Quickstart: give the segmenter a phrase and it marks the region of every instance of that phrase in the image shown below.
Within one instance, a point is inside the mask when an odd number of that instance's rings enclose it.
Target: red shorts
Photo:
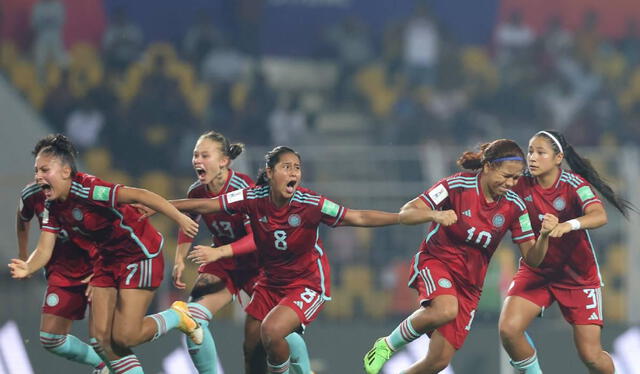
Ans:
[[[268,287],[257,283],[254,289],[253,295],[251,301],[245,309],[246,313],[258,320],[262,321],[273,308],[278,305],[283,305],[289,307],[296,312],[301,322],[303,328],[317,318],[319,311],[323,308],[325,300],[322,295],[321,291],[311,289],[303,286],[298,287],[294,286],[285,288]]]
[[[431,300],[441,295],[452,295],[456,297],[458,302],[458,310],[457,317],[452,321],[435,329],[456,349],[460,349],[465,341],[470,329],[480,297],[469,291],[468,287],[457,284],[445,265],[437,259],[421,257],[417,264],[413,264],[409,286],[416,289],[418,293],[418,300],[421,305],[425,306],[429,304]],[[433,331],[427,333],[430,337]]]
[[[59,287],[49,285],[46,290],[42,308],[42,314],[50,314],[71,320],[79,320],[84,319],[85,313],[88,303],[85,293],[87,286],[85,285],[69,287]]]
[[[101,256],[94,267],[94,276],[91,281],[91,286],[102,287],[111,287],[121,289],[147,289],[160,287],[164,274],[164,261],[162,253],[151,259],[134,260],[133,262],[125,258],[123,262],[117,261],[104,260]]]
[[[232,295],[237,295],[243,289],[250,297],[253,293],[255,285],[259,277],[259,273],[257,269],[229,269],[229,267],[217,262],[213,262],[200,266],[198,269],[198,273],[211,274],[221,279],[225,283],[226,287]]]
[[[601,288],[598,286],[587,286],[575,289],[555,287],[553,282],[523,267],[521,267],[516,274],[508,290],[508,296],[518,296],[526,299],[541,307],[543,311],[557,301],[564,318],[568,322],[573,325],[596,325],[603,326],[603,317]]]

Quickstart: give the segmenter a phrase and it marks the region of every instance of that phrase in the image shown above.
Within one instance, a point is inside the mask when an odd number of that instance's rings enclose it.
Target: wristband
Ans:
[[[572,219],[566,222],[571,225],[571,227],[572,231],[579,230],[581,227],[581,222],[576,219]]]

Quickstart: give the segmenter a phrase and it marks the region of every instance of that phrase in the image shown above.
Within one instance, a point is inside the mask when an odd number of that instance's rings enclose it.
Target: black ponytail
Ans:
[[[256,179],[256,186],[263,186],[268,184],[269,180],[267,176],[266,169],[267,167],[273,169],[280,160],[281,156],[288,153],[291,153],[297,156],[299,160],[301,160],[300,155],[295,151],[291,148],[284,146],[277,146],[270,151],[264,156],[265,162],[265,168],[259,169],[257,178]]]
[[[43,138],[37,142],[32,153],[35,157],[41,154],[47,154],[59,158],[64,165],[68,165],[71,169],[71,175],[75,176],[77,172],[76,160],[78,153],[75,147],[67,137],[61,134],[51,134]]]
[[[635,207],[629,202],[623,199],[616,194],[606,181],[602,178],[589,160],[580,156],[566,139],[560,132],[553,130],[546,130],[535,135],[545,137],[556,154],[563,151],[565,159],[573,172],[577,173],[586,180],[608,201],[619,211],[627,218],[629,210],[636,211]],[[545,132],[552,135],[556,140],[548,136]],[[556,139],[560,144],[562,151],[558,146]]]

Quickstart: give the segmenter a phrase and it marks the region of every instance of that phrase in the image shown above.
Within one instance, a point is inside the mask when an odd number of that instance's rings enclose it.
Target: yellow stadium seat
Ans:
[[[139,181],[139,185],[143,188],[147,189],[156,193],[164,197],[168,197],[173,195],[172,190],[172,183],[171,179],[168,174],[160,171],[153,171],[143,175]]]
[[[85,165],[90,172],[98,175],[102,175],[102,173],[107,171],[111,168],[112,160],[111,153],[105,148],[100,147],[87,150],[84,155],[83,158]]]

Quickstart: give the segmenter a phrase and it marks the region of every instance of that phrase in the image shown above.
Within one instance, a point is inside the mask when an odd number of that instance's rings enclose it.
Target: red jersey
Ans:
[[[342,222],[347,209],[306,188],[298,187],[288,204],[278,209],[269,198],[270,186],[260,186],[253,188],[235,191],[222,196],[221,203],[225,211],[230,214],[240,212],[249,215],[255,242],[258,249],[260,263],[264,272],[264,281],[267,286],[284,287],[293,284],[311,288],[322,292],[323,299],[330,299],[330,269],[319,235],[319,227],[320,223],[335,227]]]
[[[247,228],[250,228],[248,216],[239,213],[231,214],[224,212],[206,214],[201,216],[193,214],[189,216],[197,222],[201,217],[212,235],[212,241],[216,247],[232,243],[247,235]],[[225,183],[218,194],[212,193],[207,186],[197,181],[190,186],[187,195],[188,198],[213,198],[234,191],[250,187],[254,185],[252,179],[248,176],[244,174],[229,170],[229,174]],[[250,254],[217,260],[217,262],[227,268],[242,269],[248,266],[254,269],[257,267],[257,255],[255,252]],[[187,236],[180,230],[178,243],[192,242],[192,239]]]
[[[163,237],[151,224],[148,219],[139,220],[141,214],[134,208],[127,204],[117,204],[117,194],[122,185],[109,183],[89,174],[78,173],[73,178],[71,187],[68,197],[65,201],[47,201],[42,221],[42,230],[57,233],[64,229],[75,243],[89,242],[95,245],[101,257],[107,258],[131,261],[154,257],[161,253]]]
[[[47,281],[50,286],[63,287],[70,287],[82,285],[81,281],[92,273],[93,265],[92,267],[91,251],[95,256],[95,249],[89,246],[84,249],[78,246],[70,240],[66,230],[61,230],[57,232],[57,237],[52,255],[49,261],[45,266],[45,274]],[[28,222],[36,215],[40,226],[42,226],[43,213],[45,209],[45,197],[40,186],[32,182],[22,190],[21,198],[19,204],[19,215],[21,220]]]
[[[418,197],[434,210],[453,210],[457,216],[457,222],[447,228],[433,222],[426,238],[421,244],[415,263],[421,253],[439,260],[447,266],[455,280],[479,292],[482,288],[489,261],[499,243],[509,229],[514,243],[521,243],[535,239],[526,207],[521,198],[511,190],[494,202],[487,202],[483,195],[479,173],[462,172],[442,179]],[[413,278],[419,274],[415,270]]]
[[[591,204],[601,204],[600,200],[589,183],[575,173],[562,170],[555,183],[548,189],[542,188],[533,176],[526,174],[520,179],[514,189],[523,198],[528,210],[531,214],[534,231],[538,236],[544,214],[549,213],[556,215],[561,223],[584,215],[584,209]],[[601,283],[601,278],[594,248],[588,230],[579,230],[566,233],[560,238],[549,238],[549,244],[548,251],[542,263],[536,268],[530,267],[521,260],[521,265],[526,267],[533,272],[553,281],[557,285],[569,288],[599,287]]]

